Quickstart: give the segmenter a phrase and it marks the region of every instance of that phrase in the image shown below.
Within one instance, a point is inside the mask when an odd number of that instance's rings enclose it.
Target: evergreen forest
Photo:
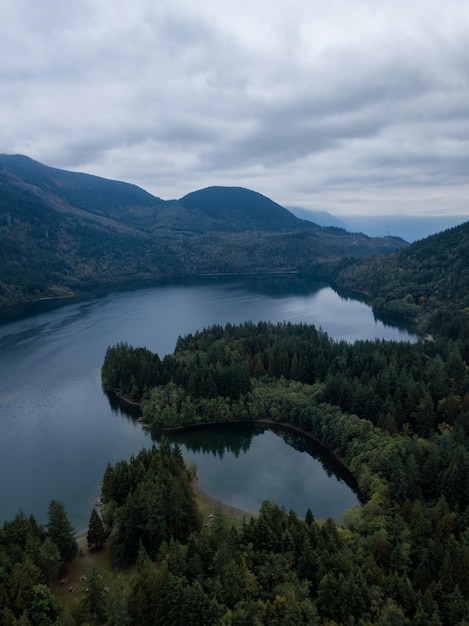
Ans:
[[[293,428],[317,441],[334,454],[352,476],[362,505],[346,512],[342,523],[317,518],[308,507],[302,516],[266,500],[257,515],[237,525],[218,508],[208,523],[202,516],[193,488],[196,472],[167,441],[107,467],[102,480],[102,510],[92,512],[86,541],[92,554],[106,554],[115,577],[108,588],[94,569],[82,594],[66,603],[56,589],[79,555],[75,533],[62,503],[52,499],[44,527],[21,510],[0,528],[0,626],[173,625],[258,625],[469,626],[469,222],[408,246],[402,240],[376,239],[302,223],[265,197],[243,189],[210,188],[167,203],[131,185],[50,169],[23,157],[1,157],[0,307],[44,297],[64,297],[85,288],[124,280],[244,272],[294,272],[319,275],[344,292],[358,293],[379,312],[415,318],[422,338],[415,343],[380,341],[337,342],[313,325],[263,322],[210,327],[180,338],[173,353],[162,358],[146,348],[120,342],[108,347],[101,370],[103,388],[110,396],[139,404],[144,427],[163,430],[230,422],[259,422]]]
[[[336,342],[312,325],[246,323],[239,325],[213,326],[179,339],[174,353],[161,359],[151,351],[121,343],[108,347],[102,368],[102,383],[107,392],[140,402],[143,420],[151,427],[171,428],[226,421],[270,421],[291,426],[312,435],[340,458],[355,478],[362,506],[346,511],[342,524],[314,518],[314,511],[306,510],[302,517],[266,500],[257,517],[235,526],[219,510],[208,525],[202,523],[191,486],[195,470],[186,466],[177,445],[173,448],[163,439],[159,446],[107,467],[102,484],[102,532],[93,515],[88,542],[107,542],[113,568],[129,572],[117,591],[104,592],[96,576],[90,583],[93,594],[83,596],[72,609],[61,607],[50,592],[49,582],[74,555],[69,524],[60,503],[51,503],[50,515],[65,532],[54,535],[55,522],[43,528],[20,512],[0,533],[3,592],[2,624],[330,624],[466,624],[469,602],[469,340],[441,337],[412,344],[380,341]]]
[[[156,354],[121,343],[108,348],[102,369],[103,386],[109,391],[141,402],[143,420],[152,427],[171,428],[226,421],[269,421],[291,425],[313,436],[338,455],[353,474],[363,506],[347,512],[342,526],[330,520],[314,520],[314,512],[305,512],[305,520],[267,501],[256,519],[230,531],[238,566],[254,585],[248,593],[245,586],[236,601],[212,594],[213,576],[223,586],[221,574],[212,563],[198,580],[206,594],[207,623],[350,624],[464,624],[469,608],[469,401],[468,340],[442,337],[412,344],[380,341],[335,342],[315,326],[260,323],[211,327],[179,339],[174,353],[161,359]],[[185,555],[184,565],[174,566],[172,550],[156,558],[147,552],[145,557],[163,566],[184,585],[194,584],[189,565],[193,547],[191,542],[181,549]],[[274,581],[266,582],[265,563]]]

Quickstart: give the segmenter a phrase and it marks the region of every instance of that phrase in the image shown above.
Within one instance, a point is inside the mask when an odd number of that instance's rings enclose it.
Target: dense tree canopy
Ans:
[[[70,534],[73,530],[69,524],[66,512],[62,504],[57,501],[51,501],[49,509],[49,523],[47,529],[39,525],[33,516],[27,517],[20,510],[12,521],[6,521],[0,531],[0,624],[7,626],[49,626],[53,624],[60,624],[60,608],[50,589],[51,583],[59,574],[64,559],[72,559],[76,553],[76,545],[73,537],[73,546]]]
[[[139,557],[156,580],[144,599],[153,607],[166,606],[173,623],[182,623],[192,606],[190,598],[198,598],[203,623],[233,623],[440,624],[461,624],[469,609],[469,542],[469,414],[468,341],[443,339],[412,344],[378,341],[336,342],[310,325],[247,323],[237,326],[215,326],[179,339],[174,354],[163,358],[154,387],[148,386],[141,399],[143,418],[150,424],[162,427],[211,422],[266,419],[290,424],[313,434],[344,459],[356,479],[363,506],[347,512],[343,528],[330,521],[315,521],[311,510],[303,521],[266,501],[258,517],[236,530],[219,521],[189,536],[187,544],[165,543],[157,555],[144,552]],[[134,612],[143,600],[140,593],[143,578],[128,598]],[[108,349],[108,368],[123,348]],[[150,569],[155,558],[161,565],[157,571]],[[153,610],[141,603],[141,611]]]
[[[112,559],[115,564],[121,566],[135,562],[141,544],[152,557],[156,558],[162,542],[171,540],[186,541],[191,533],[200,529],[201,522],[190,482],[190,473],[186,468],[179,447],[171,449],[166,440],[162,440],[159,447],[141,451],[136,457],[131,457],[130,462],[120,461],[114,467],[108,465],[103,479],[102,490],[103,497],[107,505],[105,520],[112,529],[109,539]]]
[[[324,272],[344,288],[367,293],[375,308],[391,313],[419,319],[423,328],[429,332],[456,339],[469,339],[469,265],[467,261],[469,257],[469,221],[461,225],[416,242],[409,247],[389,255],[357,260],[344,260],[324,268]]]

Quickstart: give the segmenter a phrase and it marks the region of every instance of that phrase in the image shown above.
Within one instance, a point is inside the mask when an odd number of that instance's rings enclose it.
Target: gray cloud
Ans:
[[[139,0],[71,0],[66,3],[56,0],[5,0],[0,28],[0,118],[0,152],[26,154],[50,165],[133,182],[166,199],[212,184],[240,185],[255,189],[281,203],[345,213],[444,213],[449,211],[468,215],[469,137],[469,16],[463,0],[448,0],[444,7],[435,0],[367,2],[291,0],[289,4],[264,0],[237,1]]]

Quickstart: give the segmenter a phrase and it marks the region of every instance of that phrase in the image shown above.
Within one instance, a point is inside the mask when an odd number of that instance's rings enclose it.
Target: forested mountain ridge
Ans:
[[[0,173],[3,191],[10,188],[10,193],[20,190],[28,190],[40,197],[53,208],[66,212],[77,209],[121,223],[137,227],[146,231],[150,229],[159,211],[166,203],[135,185],[94,176],[88,174],[71,172],[47,166],[22,155],[0,155]]]
[[[295,217],[291,212],[259,193],[239,187],[221,187],[213,186],[189,194],[180,199],[177,203],[200,214],[203,221],[213,229],[233,232],[251,230],[283,231],[300,230],[319,230],[318,224]]]
[[[469,221],[417,242],[390,255],[342,261],[324,270],[342,288],[366,292],[369,296],[374,307],[391,313],[419,319],[423,328],[429,332],[435,332],[453,338],[469,338]]]
[[[0,155],[0,307],[41,298],[71,295],[81,289],[102,284],[112,284],[139,279],[167,278],[205,274],[259,272],[315,272],[317,263],[352,256],[387,253],[407,245],[398,238],[372,238],[334,228],[323,228],[295,217],[287,210],[261,194],[242,188],[212,187],[189,194],[178,200],[165,201],[153,196],[137,186],[48,167],[21,155]]]

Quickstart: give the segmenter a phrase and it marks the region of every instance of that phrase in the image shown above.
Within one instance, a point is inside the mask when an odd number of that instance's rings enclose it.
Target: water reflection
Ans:
[[[93,503],[99,495],[101,479],[108,461],[114,463],[152,444],[150,433],[136,424],[137,408],[125,407],[102,394],[100,370],[107,347],[123,340],[134,346],[145,346],[162,356],[173,352],[178,337],[215,324],[269,321],[273,322],[312,323],[324,329],[332,338],[350,341],[374,338],[416,340],[410,335],[376,322],[370,308],[355,300],[346,301],[322,281],[298,275],[275,276],[223,277],[140,284],[103,290],[71,299],[35,303],[10,311],[0,319],[0,522],[13,517],[20,507],[44,523],[49,501],[54,498],[64,502],[72,522],[79,530],[86,529]],[[225,434],[215,433],[214,440],[203,445],[216,452],[205,452],[200,440],[187,440],[186,454],[198,465],[199,484],[215,497],[246,510],[257,512],[263,499],[272,499],[303,513],[310,504],[316,515],[339,515],[357,500],[340,475],[313,458],[322,454],[320,449],[304,451],[304,441],[291,445],[294,439],[267,430],[233,433],[228,443]],[[334,480],[345,491],[331,497]],[[329,503],[321,502],[328,495]]]
[[[263,434],[266,428],[252,424],[235,425],[227,424],[209,426],[188,428],[183,431],[171,432],[154,431],[151,436],[153,440],[159,443],[163,435],[173,444],[176,443],[183,446],[189,451],[198,455],[211,454],[222,460],[226,453],[233,454],[237,459],[241,453],[246,454],[250,448],[254,437]]]
[[[164,435],[173,444],[177,443],[188,460],[195,463],[200,486],[214,498],[256,515],[264,500],[271,500],[303,517],[307,508],[311,508],[317,518],[331,517],[340,521],[345,510],[359,503],[353,478],[325,449],[300,435],[276,426],[248,423],[216,425],[163,433],[159,432],[152,433],[152,437],[157,443]]]

